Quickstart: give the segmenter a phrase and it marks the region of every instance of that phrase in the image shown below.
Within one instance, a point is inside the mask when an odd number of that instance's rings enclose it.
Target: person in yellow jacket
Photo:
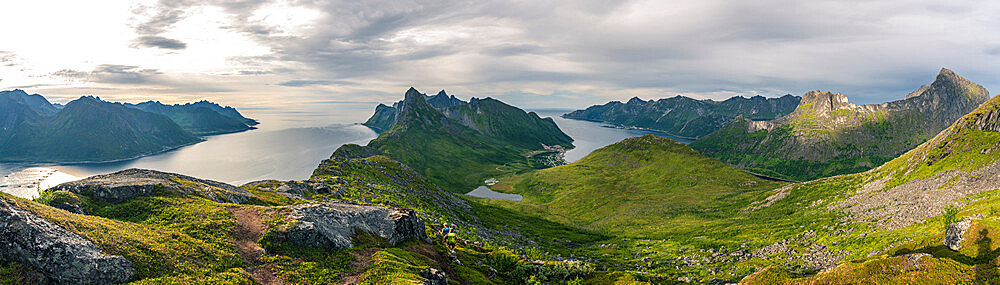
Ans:
[[[457,234],[453,231],[446,235],[447,245],[448,246],[450,250],[454,251],[455,248],[457,244]]]

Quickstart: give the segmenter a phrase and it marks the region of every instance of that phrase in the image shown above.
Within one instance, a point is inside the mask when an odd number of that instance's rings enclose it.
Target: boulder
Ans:
[[[246,190],[221,182],[200,179],[184,175],[143,169],[128,169],[114,173],[95,176],[81,180],[63,183],[46,191],[68,191],[76,194],[89,195],[96,200],[111,203],[120,203],[137,197],[154,195],[157,189],[192,194],[198,194],[217,202],[224,203],[234,203],[241,204],[256,196]]]
[[[420,272],[421,277],[427,279],[423,283],[423,285],[448,285],[448,278],[445,272],[434,268],[426,268]]]
[[[279,236],[300,246],[340,249],[353,247],[352,237],[358,230],[386,239],[391,245],[396,245],[408,239],[427,240],[423,221],[415,215],[414,210],[369,206],[364,206],[330,202],[290,205],[291,210],[286,217],[291,221],[286,227],[277,231]]]
[[[252,187],[260,190],[278,193],[288,198],[295,199],[306,199],[308,190],[320,194],[329,194],[329,190],[325,193],[319,192],[323,190],[314,189],[314,186],[308,183],[299,181],[288,181],[266,180],[250,182],[241,187]]]
[[[130,281],[134,269],[130,261],[121,256],[103,254],[100,248],[88,240],[47,221],[27,211],[0,199],[0,259],[12,260],[31,266],[56,284],[116,284]]]
[[[964,218],[960,221],[949,224],[945,232],[944,244],[950,249],[956,251],[961,249],[965,234],[974,219],[981,219],[984,217],[980,214],[975,215]]]

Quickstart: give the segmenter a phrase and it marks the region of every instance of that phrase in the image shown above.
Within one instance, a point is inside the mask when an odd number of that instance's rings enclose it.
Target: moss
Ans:
[[[371,266],[366,270],[360,284],[409,284],[421,282],[426,279],[420,276],[420,272],[428,267],[432,261],[428,258],[418,254],[410,252],[397,248],[387,248],[376,252],[371,256],[372,262]]]
[[[307,200],[291,198],[276,192],[272,190],[279,187],[281,183],[280,181],[270,181],[266,183],[254,185],[244,185],[240,187],[255,195],[256,196],[245,203],[252,205],[269,206],[294,205],[297,204],[307,203],[311,202]]]
[[[29,284],[42,283],[45,281],[43,276],[32,268],[31,267],[18,262],[9,262],[0,260],[0,285],[12,285]]]

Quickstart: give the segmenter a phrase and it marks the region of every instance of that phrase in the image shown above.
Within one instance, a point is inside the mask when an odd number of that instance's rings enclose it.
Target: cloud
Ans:
[[[186,48],[187,44],[178,40],[157,36],[143,36],[136,39],[136,45],[143,47],[157,48],[177,50],[181,50]]]
[[[70,80],[143,87],[176,85],[185,90],[199,90],[193,83],[216,86],[201,91],[234,90],[232,97],[254,92],[282,92],[310,100],[360,100],[395,101],[408,86],[433,86],[476,97],[494,96],[516,105],[580,106],[639,96],[646,99],[683,95],[716,99],[737,95],[782,96],[817,89],[846,93],[852,102],[873,103],[894,100],[933,80],[938,68],[947,67],[991,89],[1000,89],[995,69],[1000,62],[1000,39],[982,36],[1000,33],[1000,2],[909,0],[866,1],[722,0],[683,1],[679,0],[583,1],[557,0],[526,1],[400,0],[240,0],[153,0],[132,6],[126,29],[135,32],[120,41],[136,47],[119,68],[79,69],[108,57],[89,58],[84,64],[60,65],[43,72],[74,66],[51,74]],[[203,69],[177,64],[170,56],[207,62]],[[17,84],[32,84],[30,79],[9,78]],[[147,52],[148,47],[169,52]],[[335,86],[339,88],[290,88]]]
[[[279,86],[294,87],[299,87],[319,85],[353,85],[354,83],[343,81],[338,81],[316,80],[291,80],[278,83]]]
[[[22,64],[22,60],[18,57],[16,53],[9,51],[0,51],[0,66],[12,67]]]
[[[67,69],[56,71],[50,75],[72,80],[89,82],[119,84],[140,84],[153,83],[155,77],[164,73],[154,69],[143,69],[137,66],[108,64],[102,64],[89,71],[82,71]]]

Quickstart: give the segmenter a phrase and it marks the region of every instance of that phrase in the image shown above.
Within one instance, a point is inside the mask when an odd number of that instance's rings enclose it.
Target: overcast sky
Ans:
[[[723,99],[738,95],[779,96],[788,93],[796,95],[815,89],[845,93],[853,103],[874,103],[899,99],[922,84],[930,83],[941,67],[946,67],[996,93],[1000,88],[1000,1],[710,1],[542,1],[426,1],[404,0],[370,1],[301,1],[261,0],[233,1],[32,1],[0,1],[4,22],[0,27],[0,90],[19,88],[63,102],[87,93],[125,102],[155,99],[170,103],[207,99],[242,108],[315,102],[389,102],[398,100],[410,85],[429,94],[445,89],[461,98],[490,96],[527,108],[558,107],[574,108],[637,96],[646,99],[683,95],[699,98]]]

